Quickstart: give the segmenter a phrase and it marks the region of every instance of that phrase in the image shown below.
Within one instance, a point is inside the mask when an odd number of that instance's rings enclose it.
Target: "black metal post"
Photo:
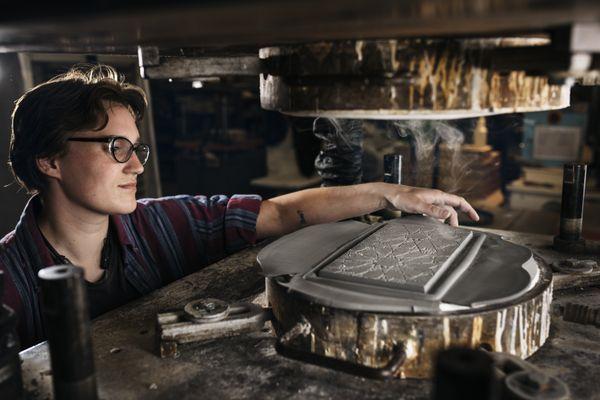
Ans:
[[[587,166],[584,164],[568,164],[564,166],[562,197],[560,228],[560,238],[564,240],[576,241],[581,239],[583,207],[585,192]]]
[[[402,155],[398,154],[385,154],[384,157],[384,182],[388,183],[392,183],[401,184],[402,178]]]
[[[554,247],[562,251],[575,252],[582,251],[585,247],[585,241],[582,236],[583,209],[584,205],[587,165],[583,164],[572,163],[572,164],[564,164],[561,210],[559,235],[554,239]]]
[[[87,298],[83,278],[83,269],[69,265],[62,265],[45,268],[39,271],[38,275],[41,281],[43,312],[45,321],[51,360],[55,398],[59,400],[84,399],[97,400],[97,395]]]
[[[467,348],[450,348],[439,352],[437,357],[433,382],[432,400],[485,400],[498,399],[499,392],[495,378],[493,360],[490,355],[483,351]]]

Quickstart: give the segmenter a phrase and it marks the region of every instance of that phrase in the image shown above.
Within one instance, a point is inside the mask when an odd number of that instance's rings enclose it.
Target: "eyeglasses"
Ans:
[[[107,137],[72,137],[67,139],[68,141],[87,142],[109,143],[109,150],[113,158],[120,163],[126,163],[131,157],[134,152],[142,165],[145,165],[150,155],[150,147],[148,144],[140,143],[134,145],[131,141],[124,137],[118,136],[111,136]]]

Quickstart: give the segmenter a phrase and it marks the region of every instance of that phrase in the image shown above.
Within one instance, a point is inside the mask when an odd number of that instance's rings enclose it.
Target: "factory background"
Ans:
[[[26,90],[77,65],[103,63],[115,66],[129,81],[143,87],[150,101],[149,111],[140,128],[143,138],[153,145],[153,154],[144,174],[138,196],[143,197],[182,194],[216,194],[257,193],[266,198],[322,184],[314,165],[322,143],[313,133],[314,118],[288,116],[261,108],[258,87],[258,77],[250,76],[203,79],[141,79],[135,57],[81,54],[10,53],[0,55],[0,71],[3,96],[0,105],[2,132],[0,157],[7,162],[11,113],[15,101]],[[402,121],[359,121],[365,136],[362,156],[362,182],[383,180],[383,155],[393,153],[403,155],[402,183],[426,187],[435,187],[463,196],[484,213],[480,226],[534,233],[552,234],[558,231],[563,163],[577,161],[587,163],[589,167],[585,208],[584,233],[591,239],[600,238],[600,196],[598,186],[600,127],[598,112],[600,105],[600,90],[595,86],[574,86],[571,92],[571,106],[561,110],[500,115],[488,117],[438,121],[434,124],[426,123],[406,129]],[[8,168],[0,169],[0,195],[3,206],[0,212],[0,233],[5,234],[12,230],[28,197],[14,181]]]
[[[463,196],[480,214],[477,222],[460,213],[458,228],[421,215],[382,210],[335,223],[306,227],[302,210],[287,210],[299,229],[281,238],[270,238],[209,261],[193,259],[189,275],[157,272],[163,282],[136,291],[143,295],[89,319],[84,291],[95,285],[74,265],[39,267],[36,262],[15,262],[0,284],[0,294],[27,298],[29,307],[43,297],[39,312],[17,313],[3,303],[0,314],[0,373],[0,397],[9,392],[27,398],[83,398],[253,398],[466,399],[596,398],[600,365],[600,115],[600,3],[592,0],[354,0],[140,1],[92,0],[84,2],[21,2],[0,15],[0,158],[7,163],[11,113],[16,99],[29,89],[78,65],[110,65],[145,91],[150,105],[139,127],[142,142],[151,144],[151,157],[138,181],[137,197],[257,193],[265,199],[307,188],[381,181],[437,189]],[[125,281],[139,283],[134,252],[155,255],[151,266],[179,266],[180,259],[155,260],[176,252],[177,232],[168,231],[169,220],[155,218],[150,225],[167,232],[160,241],[127,247]],[[6,165],[0,169],[0,236],[13,229],[29,196],[15,183]],[[194,216],[182,237],[195,239],[190,248],[204,257],[205,230],[227,240],[226,216],[216,224]],[[20,349],[14,331],[24,316],[39,325],[48,341]]]

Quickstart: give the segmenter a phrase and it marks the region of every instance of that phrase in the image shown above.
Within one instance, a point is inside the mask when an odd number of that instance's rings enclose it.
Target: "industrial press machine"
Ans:
[[[199,396],[237,398],[325,397],[374,398],[445,398],[442,393],[492,393],[495,398],[591,398],[600,392],[594,379],[600,355],[592,343],[600,336],[597,303],[600,299],[600,246],[581,235],[587,166],[571,163],[564,168],[560,231],[552,237],[476,228],[453,228],[419,216],[349,221],[306,228],[273,242],[235,255],[94,321],[92,329],[99,398],[191,398]],[[152,1],[135,10],[111,1],[54,10],[23,10],[0,21],[0,45],[6,51],[40,51],[129,55],[137,58],[142,78],[202,81],[226,77],[258,77],[261,107],[295,117],[315,118],[314,132],[354,133],[356,120],[400,121],[447,120],[505,114],[568,108],[572,85],[600,85],[600,6],[594,1],[504,1],[420,0],[397,2],[375,0],[370,2],[260,1],[195,4],[183,0],[167,7]],[[34,399],[52,394],[47,345],[42,344],[21,353],[25,392]],[[350,163],[325,165],[331,185],[360,179],[360,159],[349,155]],[[387,172],[399,184],[401,164],[396,160]],[[359,150],[362,139],[359,132],[352,143]],[[333,155],[348,149],[332,146]]]

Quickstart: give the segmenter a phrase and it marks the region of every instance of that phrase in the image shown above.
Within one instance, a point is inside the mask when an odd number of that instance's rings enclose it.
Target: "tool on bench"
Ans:
[[[196,342],[223,337],[233,336],[262,329],[265,322],[271,318],[270,309],[265,309],[253,303],[239,303],[229,304],[221,300],[208,298],[191,301],[180,310],[161,313],[157,314],[157,330],[158,350],[161,358],[172,357],[179,357],[179,344]]]

